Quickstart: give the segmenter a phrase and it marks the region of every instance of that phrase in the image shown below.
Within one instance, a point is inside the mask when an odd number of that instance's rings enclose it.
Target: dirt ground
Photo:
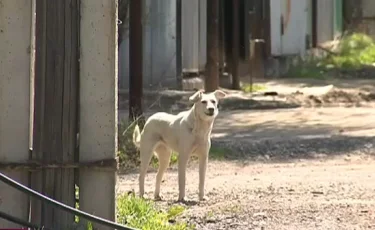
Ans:
[[[296,229],[375,229],[375,188],[374,171],[375,161],[365,156],[356,156],[349,158],[339,158],[325,162],[315,161],[281,164],[262,164],[256,163],[245,166],[234,163],[210,162],[207,178],[207,194],[210,200],[199,204],[193,204],[188,207],[184,218],[190,222],[196,224],[197,229],[283,229],[287,230]],[[166,201],[157,203],[161,205],[171,205],[177,197],[177,174],[174,170],[167,173],[162,188],[163,195]],[[198,174],[196,168],[192,166],[188,171],[187,194],[192,200],[197,200]],[[121,187],[126,188],[137,188],[137,175],[128,175],[120,179]],[[148,196],[152,197],[155,174],[151,172],[147,178]]]
[[[375,108],[296,108],[289,109],[254,111],[226,111],[220,114],[213,131],[213,146],[229,149],[222,161],[210,160],[208,169],[206,183],[206,193],[209,200],[201,203],[191,202],[182,218],[196,225],[197,229],[273,229],[277,230],[306,229],[375,229],[375,152],[375,123],[371,121],[375,115]],[[171,205],[177,198],[178,190],[176,168],[171,168],[165,175],[161,191],[165,200],[157,204],[161,206]],[[187,173],[187,195],[192,201],[197,201],[198,177],[197,164],[192,162]],[[133,190],[138,191],[138,173],[133,174],[120,175],[118,180],[119,192]],[[147,196],[152,197],[155,179],[155,172],[149,172],[146,181]]]

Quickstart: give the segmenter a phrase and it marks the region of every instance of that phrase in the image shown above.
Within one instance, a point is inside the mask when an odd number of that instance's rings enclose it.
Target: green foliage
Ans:
[[[304,60],[299,61],[297,64],[291,67],[286,75],[289,77],[310,78],[324,78],[334,70],[355,70],[375,64],[375,44],[372,38],[367,35],[359,33],[355,33],[345,37],[341,40],[336,51],[327,55],[327,56],[319,58],[315,57],[308,57]]]
[[[216,160],[225,160],[231,152],[229,149],[221,148],[222,147],[211,146],[209,155],[211,159]]]
[[[354,34],[345,38],[341,41],[339,46],[338,55],[332,55],[328,56],[326,60],[322,60],[322,64],[326,65],[330,65],[337,68],[353,69],[361,68],[362,66],[371,65],[375,62],[375,44],[372,38],[364,34]]]
[[[120,166],[121,167],[126,169],[136,167],[140,165],[139,155],[136,147],[133,143],[132,137],[136,122],[130,122],[123,120],[119,123],[118,132],[118,151],[117,156],[119,160]]]
[[[117,220],[119,223],[144,230],[184,230],[193,229],[193,226],[189,226],[186,222],[176,221],[176,218],[182,214],[185,210],[185,208],[181,206],[174,206],[170,207],[168,211],[163,211],[157,208],[153,202],[138,197],[133,194],[131,195],[122,195],[118,197],[117,204]]]

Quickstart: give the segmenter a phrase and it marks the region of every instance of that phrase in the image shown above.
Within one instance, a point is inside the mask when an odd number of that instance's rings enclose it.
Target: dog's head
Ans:
[[[219,100],[225,97],[226,95],[223,91],[219,90],[209,93],[205,93],[202,91],[198,91],[189,98],[189,101],[193,102],[195,105],[196,114],[203,120],[210,121],[208,120],[213,120],[218,114],[218,104]]]

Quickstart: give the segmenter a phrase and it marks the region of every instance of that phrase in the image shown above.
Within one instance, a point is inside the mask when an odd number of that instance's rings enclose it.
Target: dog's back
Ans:
[[[147,138],[145,139],[156,138],[160,138],[161,140],[168,141],[168,136],[173,137],[173,133],[171,133],[171,127],[173,126],[174,122],[178,122],[180,114],[176,115],[171,114],[163,112],[157,112],[148,118],[145,124],[143,131],[141,132],[137,124],[133,133],[133,141],[135,145],[139,148],[141,144],[141,140],[146,134]]]

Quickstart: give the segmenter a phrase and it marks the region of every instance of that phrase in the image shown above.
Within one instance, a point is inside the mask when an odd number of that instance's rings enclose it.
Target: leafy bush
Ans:
[[[375,44],[372,38],[364,34],[352,34],[341,41],[339,45],[338,54],[336,55],[332,55],[328,56],[326,60],[321,61],[326,65],[331,65],[337,68],[358,68],[375,63]]]
[[[345,37],[340,41],[336,51],[332,53],[328,53],[326,56],[320,57],[307,57],[300,61],[289,69],[286,75],[290,77],[315,78],[322,78],[326,76],[326,73],[332,73],[332,70],[355,70],[374,65],[375,61],[375,43],[372,38],[365,34],[357,33]]]

